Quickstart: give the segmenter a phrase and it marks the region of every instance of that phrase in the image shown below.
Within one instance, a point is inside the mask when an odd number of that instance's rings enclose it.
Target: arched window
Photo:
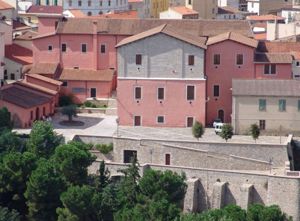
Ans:
[[[86,14],[89,16],[93,15],[92,14],[90,11]]]

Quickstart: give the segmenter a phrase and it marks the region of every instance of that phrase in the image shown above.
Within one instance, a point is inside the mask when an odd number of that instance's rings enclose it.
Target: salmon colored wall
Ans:
[[[59,92],[60,86],[53,84],[49,82],[44,81],[30,76],[31,75],[26,75],[26,78],[27,82],[35,84],[49,89],[54,90],[58,92]]]
[[[123,79],[118,81],[118,86],[117,90],[118,94],[118,113],[120,125],[133,125],[134,116],[142,116],[142,126],[171,127],[186,127],[186,117],[191,116],[195,117],[195,119],[205,124],[205,80],[195,80],[191,81],[177,80],[127,80]],[[196,85],[196,99],[191,102],[186,100],[186,85]],[[134,86],[142,86],[142,98],[138,104],[134,97]],[[165,99],[161,104],[157,97],[157,87],[165,87]],[[165,117],[165,124],[156,124],[157,116],[161,116],[160,115]]]
[[[254,63],[254,50],[256,49],[229,40],[208,46],[206,53],[206,62],[207,88],[207,95],[208,99],[207,106],[207,111],[206,124],[211,125],[214,119],[217,118],[217,114],[219,109],[224,110],[225,114],[225,122],[231,122],[232,104],[232,93],[231,89],[232,85],[232,79],[236,78],[240,78],[249,79],[254,78],[255,74]],[[244,54],[244,64],[240,66],[236,65],[236,54]],[[217,66],[213,64],[213,58],[214,54],[220,54],[221,58],[221,64]],[[217,99],[213,95],[213,85],[220,85],[220,95]]]
[[[60,61],[60,55],[59,36],[57,35],[55,36],[47,37],[43,38],[35,39],[32,41],[33,59],[33,63],[59,63]],[[48,45],[52,45],[53,49],[50,53],[50,51],[48,51]]]
[[[54,113],[54,108],[52,104],[50,102],[43,105],[42,105],[35,107],[27,109],[20,107],[11,103],[5,102],[7,101],[0,100],[0,107],[7,107],[7,108],[11,114],[12,120],[15,121],[17,121],[14,119],[18,119],[20,124],[21,125],[16,125],[14,126],[19,126],[22,128],[30,127],[32,124],[36,119],[36,111],[37,107],[39,108],[39,115],[38,119],[40,120],[42,118],[43,114],[43,107],[45,107],[45,115],[48,116]],[[33,111],[33,119],[31,119],[31,111]]]
[[[75,102],[77,103],[81,103],[85,102],[87,98],[90,98],[90,88],[96,88],[96,94],[97,98],[108,98],[111,96],[112,82],[102,82],[84,81],[68,81],[68,86],[66,87],[62,87],[62,90],[64,94],[73,94],[75,98]],[[72,92],[72,88],[87,88],[86,93],[75,94]]]
[[[292,79],[292,65],[290,64],[276,64],[276,74],[273,75],[269,74],[268,75],[264,74],[264,64],[257,64],[255,65],[256,71],[256,78],[261,79]]]
[[[39,17],[38,20],[38,33],[40,34],[44,34],[48,33],[55,32],[55,22],[59,20],[59,18],[42,17]]]

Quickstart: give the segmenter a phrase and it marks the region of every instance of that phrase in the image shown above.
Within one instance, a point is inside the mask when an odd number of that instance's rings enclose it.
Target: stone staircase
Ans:
[[[109,100],[108,98],[108,103],[107,108],[105,114],[108,115],[117,115],[117,106],[116,91],[114,91],[112,92],[112,96]]]

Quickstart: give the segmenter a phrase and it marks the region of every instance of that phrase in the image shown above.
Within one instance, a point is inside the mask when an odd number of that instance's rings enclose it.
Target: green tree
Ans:
[[[68,144],[58,146],[55,150],[55,154],[54,154],[53,158],[59,170],[65,177],[69,185],[73,184],[78,185],[83,184],[87,182],[88,173],[87,168],[92,164],[95,159],[87,149],[85,144],[77,142],[73,142]]]
[[[11,212],[8,208],[4,207],[1,207],[0,205],[0,221],[20,221],[20,217],[18,212],[14,210],[11,210]]]
[[[252,124],[250,127],[250,132],[252,137],[255,141],[256,143],[256,141],[260,135],[260,129],[257,124]]]
[[[27,209],[26,200],[24,196],[26,189],[26,184],[33,170],[36,169],[36,165],[37,159],[35,155],[31,153],[27,152],[23,153],[15,152],[17,153],[8,153],[4,155],[2,160],[0,164],[0,205],[9,207],[11,209],[16,209],[20,214],[24,215],[27,213]]]
[[[27,146],[26,146],[28,150],[29,151],[35,154],[39,157],[49,158],[54,152],[55,148],[60,144],[62,143],[63,139],[63,137],[56,134],[53,129],[51,123],[42,121],[36,121],[33,125],[29,138],[27,142]]]
[[[61,206],[60,197],[61,193],[65,191],[65,182],[59,171],[58,171],[51,161],[41,160],[39,164],[37,169],[33,171],[27,183],[27,188],[25,194],[29,211],[28,217],[30,220],[37,221],[45,220],[50,221],[57,221],[56,209]]]
[[[110,174],[109,170],[105,167],[105,162],[103,161],[102,160],[99,166],[99,175],[97,175],[93,177],[94,181],[94,185],[98,191],[102,191],[110,182],[109,180],[110,178]]]
[[[192,131],[194,137],[198,139],[201,138],[205,131],[203,124],[197,121],[196,121],[193,126]]]
[[[233,127],[229,124],[224,124],[221,131],[220,136],[224,139],[225,139],[227,143],[228,139],[231,139],[233,135]]]
[[[59,105],[60,107],[67,106],[74,104],[73,99],[73,95],[63,95],[59,97]]]
[[[64,115],[68,116],[68,121],[71,121],[69,122],[73,121],[73,117],[76,116],[77,112],[77,106],[75,105],[70,105],[62,107],[61,113]]]
[[[6,152],[17,151],[22,151],[23,149],[23,143],[19,137],[14,133],[9,130],[4,130],[0,135],[0,153]]]
[[[4,130],[10,129],[9,130],[12,128],[11,115],[7,108],[5,107],[4,107],[0,109],[0,133]]]

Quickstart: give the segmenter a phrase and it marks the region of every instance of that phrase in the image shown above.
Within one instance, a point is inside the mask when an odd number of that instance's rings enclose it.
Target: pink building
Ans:
[[[231,122],[232,106],[232,80],[235,79],[292,79],[292,56],[288,54],[276,53],[270,54],[257,52],[258,41],[239,34],[229,32],[209,38],[207,42],[206,61],[207,87],[207,107],[206,124],[211,125],[214,119],[218,118],[225,122]]]
[[[117,45],[118,51],[118,86],[117,90],[118,98],[118,113],[120,125],[145,126],[168,127],[191,127],[196,120],[205,124],[205,87],[206,81],[204,77],[205,38],[196,37],[192,37],[176,30],[172,27],[168,25],[162,25],[157,27],[125,39]]]

